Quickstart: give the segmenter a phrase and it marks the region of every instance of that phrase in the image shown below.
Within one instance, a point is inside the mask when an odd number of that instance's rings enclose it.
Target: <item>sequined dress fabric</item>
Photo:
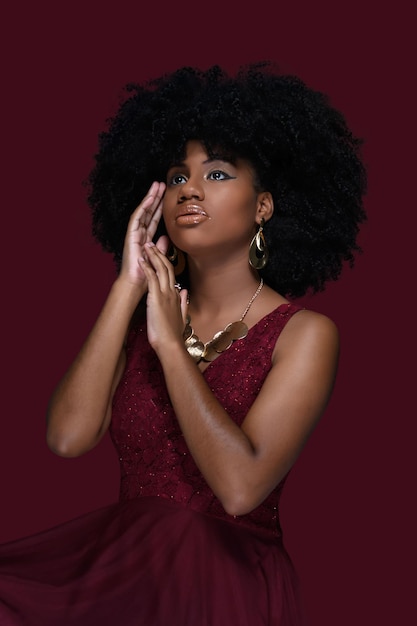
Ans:
[[[204,626],[304,626],[297,576],[283,543],[278,514],[279,500],[285,478],[262,504],[249,514],[235,517],[227,514],[203,478],[188,449],[171,405],[159,360],[146,339],[146,320],[138,321],[128,337],[126,369],[114,397],[110,433],[120,459],[121,482],[119,502],[75,519],[39,534],[0,546],[0,626]],[[259,392],[271,366],[272,351],[284,325],[301,307],[285,303],[251,327],[245,339],[237,341],[208,366],[203,375],[208,385],[233,421],[240,425]]]

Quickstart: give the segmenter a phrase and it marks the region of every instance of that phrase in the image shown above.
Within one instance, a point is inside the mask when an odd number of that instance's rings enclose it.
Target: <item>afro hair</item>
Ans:
[[[125,85],[117,113],[107,121],[107,129],[100,134],[95,164],[87,180],[89,205],[92,211],[92,234],[105,250],[113,254],[116,265],[120,269],[125,234],[130,215],[146,193],[153,180],[165,180],[168,169],[184,152],[187,141],[194,139],[200,140],[210,155],[221,148],[224,153],[248,160],[256,172],[259,189],[271,192],[275,209],[264,230],[269,256],[268,264],[259,272],[267,284],[283,295],[297,297],[323,290],[326,281],[338,279],[345,263],[354,266],[354,254],[361,251],[357,241],[360,224],[366,220],[363,199],[366,189],[366,172],[360,154],[361,140],[352,134],[342,114],[331,105],[326,95],[310,88],[297,76],[282,74],[273,63],[265,62],[241,67],[233,77],[216,64],[205,71],[191,67],[185,67],[144,83]]]

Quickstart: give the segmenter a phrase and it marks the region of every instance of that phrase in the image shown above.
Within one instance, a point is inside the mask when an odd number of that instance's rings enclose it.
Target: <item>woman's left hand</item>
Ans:
[[[159,356],[163,353],[167,353],[172,346],[175,350],[179,345],[184,346],[183,334],[187,312],[187,290],[180,289],[176,280],[172,264],[153,242],[145,243],[146,258],[142,257],[139,261],[142,269],[147,278],[148,284],[147,307],[147,324],[148,340]]]

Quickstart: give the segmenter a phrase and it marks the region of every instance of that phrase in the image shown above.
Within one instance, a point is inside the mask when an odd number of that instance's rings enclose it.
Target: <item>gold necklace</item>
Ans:
[[[243,321],[253,302],[259,294],[263,286],[263,279],[261,278],[260,282],[255,292],[249,301],[239,320],[231,323],[226,326],[224,330],[217,332],[212,339],[204,344],[194,332],[191,326],[191,318],[187,314],[186,324],[183,335],[186,349],[197,364],[201,361],[210,362],[217,358],[219,355],[230,347],[234,341],[245,338],[248,333],[248,327]]]

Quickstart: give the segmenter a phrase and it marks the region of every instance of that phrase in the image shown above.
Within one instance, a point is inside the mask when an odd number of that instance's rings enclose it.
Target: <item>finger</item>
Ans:
[[[162,203],[160,202],[158,206],[153,210],[152,215],[149,210],[145,212],[145,220],[144,222],[147,229],[148,240],[151,241],[155,234],[158,225],[162,216]]]
[[[150,265],[148,260],[144,257],[138,257],[137,261],[143,272],[147,281],[148,285],[148,291],[152,291],[154,289],[159,288],[159,283],[155,272]]]
[[[180,301],[181,313],[184,325],[185,327],[188,311],[188,290],[186,289],[182,289],[179,294],[180,297]]]
[[[162,201],[166,186],[165,183],[161,182],[157,191],[153,205],[146,209],[145,221],[148,231],[148,240],[151,241],[154,236],[162,216],[163,201]]]
[[[157,240],[156,245],[157,249],[165,256],[166,256],[169,246],[169,240],[168,236],[164,235],[163,235]]]
[[[165,183],[155,181],[152,185],[146,197],[150,196],[154,199],[151,207],[147,209],[147,220],[149,224],[151,218],[154,213],[160,206],[166,187]]]
[[[160,284],[161,290],[175,290],[175,275],[173,271],[172,265],[168,260],[165,255],[160,252],[155,244],[151,242],[148,242],[145,247],[149,262],[154,269],[158,277]]]
[[[154,181],[150,187],[146,195],[141,202],[136,208],[132,214],[130,220],[130,224],[135,231],[142,226],[147,228],[155,212],[159,207],[162,196],[165,190],[165,184]],[[162,213],[162,209],[158,212]],[[160,216],[159,217],[156,224],[158,223]]]
[[[145,249],[148,256],[148,260],[150,261],[151,265],[155,267],[155,269],[164,269],[172,278],[172,287],[175,283],[175,275],[173,271],[173,266],[162,251],[158,247],[154,242],[147,242],[145,245]]]
[[[129,229],[133,231],[133,232],[139,230],[142,226],[146,231],[147,227],[147,223],[149,222],[148,211],[151,207],[155,199],[153,195],[147,195],[138,206],[134,211],[131,216],[129,222]]]

